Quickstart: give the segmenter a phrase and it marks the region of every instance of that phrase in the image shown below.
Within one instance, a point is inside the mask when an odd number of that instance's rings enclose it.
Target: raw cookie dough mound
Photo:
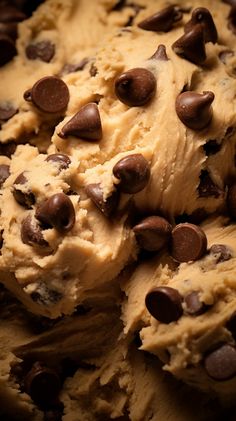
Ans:
[[[84,303],[73,316],[53,321],[44,318],[31,315],[5,290],[1,289],[1,314],[2,326],[0,334],[1,340],[0,400],[1,406],[0,414],[3,420],[44,421],[50,419],[64,421],[93,421],[114,419],[118,421],[157,421],[167,418],[171,421],[185,421],[189,418],[193,421],[215,421],[221,413],[217,403],[197,393],[193,395],[192,390],[176,382],[166,373],[162,371],[157,360],[146,353],[137,350],[137,343],[121,337],[122,325],[119,319],[119,309],[115,303],[117,299],[117,291],[110,292],[109,298],[103,289],[102,299],[96,299],[96,310],[91,308],[92,301]],[[49,391],[45,385],[45,378],[51,387]],[[45,391],[47,389],[48,397],[45,402]],[[201,408],[197,407],[201,399]],[[145,397],[142,395],[145,387]]]
[[[236,125],[234,99],[236,92],[236,78],[229,70],[229,63],[222,59],[223,52],[231,48],[228,38],[234,36],[227,27],[229,8],[226,4],[206,0],[201,2],[199,10],[199,1],[193,1],[190,8],[184,8],[184,12],[171,5],[168,13],[161,8],[167,5],[163,2],[158,3],[159,19],[170,26],[168,14],[176,14],[178,21],[172,22],[171,27],[151,29],[144,27],[142,19],[149,18],[157,9],[156,3],[151,1],[145,3],[145,9],[141,9],[132,26],[114,35],[107,34],[102,46],[94,57],[95,74],[82,87],[79,79],[70,80],[71,98],[66,118],[56,128],[52,141],[59,151],[71,155],[78,150],[81,162],[80,170],[89,176],[95,171],[97,179],[109,189],[109,182],[112,187],[113,169],[116,163],[127,154],[148,153],[151,164],[151,177],[148,187],[135,196],[135,204],[139,210],[151,213],[160,212],[171,217],[184,213],[191,214],[200,208],[209,214],[224,206],[227,185],[230,178],[235,175],[235,129]],[[81,132],[81,121],[76,121],[84,106],[91,102],[97,102],[103,130],[101,139],[94,141],[86,139]],[[195,52],[202,48],[204,59],[189,55],[188,44],[189,35],[190,50]],[[202,14],[206,22],[197,26],[196,21]],[[98,171],[106,174],[99,177]]]
[[[139,330],[142,343],[141,349],[157,355],[164,362],[164,369],[186,382],[207,392],[215,393],[224,401],[233,402],[235,398],[236,367],[235,320],[236,296],[235,274],[236,238],[235,226],[229,223],[228,219],[221,217],[205,222],[202,227],[207,236],[208,242],[208,250],[204,257],[194,262],[182,263],[174,269],[174,264],[169,257],[149,262],[141,264],[129,281],[123,285],[127,296],[127,301],[123,306],[123,317],[126,333]]]
[[[18,146],[17,150],[10,161],[3,157],[5,163],[0,166],[1,172],[7,168],[8,174],[4,175],[6,179],[1,197],[1,226],[2,244],[0,260],[1,272],[1,281],[33,311],[54,318],[64,314],[71,313],[89,291],[97,289],[101,285],[113,280],[123,268],[131,257],[135,257],[135,242],[133,232],[126,227],[127,215],[117,210],[113,218],[108,218],[94,206],[90,199],[80,195],[80,191],[84,194],[78,179],[78,173],[79,160],[60,154],[38,154],[37,148],[27,145]]]

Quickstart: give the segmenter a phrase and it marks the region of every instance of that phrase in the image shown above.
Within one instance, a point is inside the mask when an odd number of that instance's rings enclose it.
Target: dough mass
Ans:
[[[221,409],[209,399],[218,399],[228,405],[234,401],[236,371],[235,318],[236,189],[235,142],[236,138],[235,9],[225,2],[206,0],[168,4],[164,1],[125,1],[45,0],[30,17],[18,14],[20,5],[0,3],[0,22],[10,14],[12,20],[0,29],[0,42],[7,46],[1,56],[0,79],[0,219],[1,241],[0,270],[3,297],[8,297],[2,315],[6,328],[2,334],[4,364],[1,379],[6,401],[15,400],[15,406],[7,405],[4,415],[17,411],[21,417],[38,421],[50,416],[65,421],[112,419],[137,421],[170,419],[180,420],[194,419],[199,397],[205,402],[205,409],[198,419],[213,419]],[[15,53],[7,57],[13,42],[8,32],[13,21],[19,21]],[[44,397],[40,381],[45,375],[57,396]],[[204,397],[179,384],[167,372],[206,393]],[[172,409],[168,409],[168,386],[177,396]],[[177,405],[193,392],[192,404]],[[145,386],[148,394],[142,404],[139,399]],[[15,322],[10,315],[10,310],[20,315]],[[44,332],[33,332],[38,322]]]

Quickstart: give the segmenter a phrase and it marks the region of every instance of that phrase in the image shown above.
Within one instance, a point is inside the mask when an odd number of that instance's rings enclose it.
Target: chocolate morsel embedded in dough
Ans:
[[[10,166],[5,164],[1,164],[0,167],[0,188],[1,188],[6,180],[10,175]]]
[[[193,130],[201,130],[208,126],[211,122],[213,113],[211,105],[214,99],[214,93],[210,91],[206,91],[201,94],[191,91],[186,91],[179,94],[176,100],[176,112],[179,118],[185,126]]]
[[[19,187],[18,189],[17,185],[22,185],[26,184],[28,180],[27,179],[24,172],[20,174],[19,174],[15,180],[14,183],[12,193],[16,201],[22,206],[28,209],[30,209],[35,202],[35,198],[34,194],[30,191],[22,191]]]
[[[31,89],[27,90],[24,94],[24,98],[26,101],[30,101],[41,111],[47,113],[59,113],[65,111],[69,101],[69,91],[67,85],[60,78],[53,76],[47,76],[42,78],[35,83]]]
[[[175,23],[181,20],[182,18],[182,12],[177,8],[173,5],[171,5],[159,11],[153,15],[140,22],[138,25],[140,28],[148,31],[163,32],[167,32],[171,30]]]
[[[17,53],[17,52],[14,41],[9,36],[2,34],[0,34],[0,67],[1,67],[10,61]]]
[[[101,140],[102,136],[102,127],[100,115],[99,110],[97,104],[93,103],[89,103],[84,106],[63,126],[61,130],[58,134],[61,138],[66,138],[69,136],[73,136],[90,141],[96,141]]]
[[[172,227],[166,219],[162,217],[158,216],[150,216],[142,220],[136,225],[133,228],[136,238],[140,247],[148,251],[158,251],[162,249],[168,242],[171,236]]]
[[[48,243],[44,240],[41,228],[36,220],[33,216],[29,214],[22,222],[21,229],[21,238],[23,243],[26,244],[33,246],[47,247]]]
[[[147,308],[151,315],[156,319],[162,323],[168,324],[174,321],[176,321],[181,317],[183,313],[182,302],[182,297],[176,289],[169,287],[161,286],[163,287],[158,287],[152,290],[146,295],[145,302]]]
[[[217,257],[217,261],[215,262],[219,263],[224,262],[230,260],[233,256],[233,251],[227,245],[223,244],[214,244],[210,247],[209,252],[211,255],[215,255]]]
[[[102,188],[101,190],[100,184],[90,184],[86,186],[85,190],[87,195],[103,214],[108,217],[112,216],[115,212],[118,206],[119,200],[119,194],[118,190],[114,190],[104,201],[103,193]]]
[[[37,206],[35,215],[38,220],[43,224],[53,227],[59,231],[63,233],[70,231],[73,227],[75,223],[75,212],[74,207],[69,197],[63,193],[56,193],[46,200]]]
[[[148,161],[144,158],[142,154],[133,154],[123,158],[116,163],[113,169],[113,173],[116,178],[121,181],[116,186],[121,192],[130,194],[134,194],[144,189],[148,183],[150,178],[150,167]]]
[[[25,50],[26,55],[29,60],[34,60],[38,59],[44,62],[48,63],[51,61],[55,54],[55,45],[50,42],[52,41],[46,40],[38,42],[32,43],[27,46]]]
[[[26,374],[24,381],[24,387],[27,394],[29,394],[33,401],[38,405],[42,407],[46,407],[54,402],[58,396],[61,388],[61,382],[59,377],[56,371],[52,369],[47,367],[39,362],[38,362],[33,365],[30,371]]]
[[[155,94],[156,90],[156,78],[152,72],[144,68],[133,68],[121,74],[115,81],[115,92],[119,100],[125,104],[129,106],[142,106],[148,103],[152,99]]]
[[[209,42],[216,43],[218,38],[217,30],[213,19],[211,14],[208,9],[203,7],[199,7],[199,8],[194,9],[192,13],[191,20],[187,22],[184,28],[185,33],[188,32],[193,29],[195,25],[199,24],[203,25],[205,42]]]
[[[217,381],[224,381],[230,379],[236,375],[236,348],[229,344],[226,343],[221,345],[216,349],[207,355],[204,360],[204,366],[207,373],[210,377]]]
[[[184,297],[184,301],[186,306],[186,313],[190,315],[197,316],[202,314],[210,307],[200,300],[198,291],[194,291],[188,294]]]
[[[59,153],[55,153],[55,154],[48,155],[48,156],[46,159],[47,162],[51,162],[56,164],[58,166],[59,170],[60,171],[64,170],[68,168],[71,162],[70,158],[67,155]]]
[[[200,65],[206,60],[206,54],[204,34],[203,26],[199,24],[195,26],[190,31],[186,33],[177,40],[172,46],[173,51],[177,54],[191,62],[195,64]]]
[[[178,262],[184,262],[195,261],[199,259],[206,253],[207,247],[207,239],[205,234],[203,230],[198,226],[193,224],[187,223],[181,223],[176,226],[172,231],[171,250],[171,254],[174,259]]]
[[[163,61],[168,61],[169,59],[166,52],[166,48],[165,45],[161,44],[160,44],[157,49],[155,53],[149,58],[152,59]]]
[[[236,219],[236,182],[229,187],[227,195],[227,205],[228,211],[230,215],[233,219]]]

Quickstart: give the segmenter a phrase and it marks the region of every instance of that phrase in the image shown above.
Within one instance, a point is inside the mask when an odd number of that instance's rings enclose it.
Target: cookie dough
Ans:
[[[30,312],[52,319],[62,318],[53,329],[25,344],[17,344],[12,353],[24,362],[19,373],[11,373],[22,392],[31,395],[35,377],[46,374],[56,386],[61,382],[61,372],[52,372],[62,356],[58,350],[84,362],[70,381],[65,379],[62,395],[66,420],[75,419],[79,412],[84,420],[107,419],[156,420],[167,418],[147,401],[138,405],[145,385],[154,384],[153,373],[141,351],[155,354],[164,364],[164,368],[182,380],[205,391],[214,393],[227,403],[234,400],[236,369],[234,279],[235,228],[236,211],[235,156],[236,125],[235,108],[236,85],[235,70],[234,9],[230,10],[229,5],[211,0],[193,1],[178,5],[155,0],[130,2],[106,0],[95,1],[47,0],[30,19],[19,24],[18,55],[0,69],[1,152],[0,161],[0,225],[1,235],[0,280]],[[139,351],[132,351],[131,341],[135,332],[139,332],[142,343]],[[77,325],[76,311],[87,303],[90,309],[89,315],[82,315]],[[122,324],[120,320],[120,284],[127,298],[122,303]],[[151,253],[156,253],[155,260],[140,264],[140,260]],[[60,340],[66,330],[68,335],[62,348]],[[138,367],[142,367],[145,380],[139,378]],[[208,215],[214,216],[198,226]],[[75,347],[75,333],[79,346]]]

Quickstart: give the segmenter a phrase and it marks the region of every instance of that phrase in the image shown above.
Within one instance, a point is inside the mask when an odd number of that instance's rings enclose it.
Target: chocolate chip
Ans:
[[[150,174],[150,169],[148,161],[144,158],[142,154],[133,154],[121,159],[117,162],[113,169],[113,173],[116,178],[121,181],[117,186],[122,193],[134,194],[144,189],[149,182]]]
[[[152,59],[163,61],[168,61],[169,59],[166,52],[166,48],[165,45],[161,44],[160,44],[157,49],[155,53],[149,58]]]
[[[236,36],[236,5],[233,5],[228,16],[228,27]]]
[[[236,183],[235,183],[229,187],[227,197],[227,205],[228,211],[230,215],[233,219],[236,219]]]
[[[203,64],[206,59],[206,55],[204,35],[204,31],[202,25],[198,24],[193,29],[186,33],[177,40],[172,46],[173,51],[177,54],[191,62],[192,62],[198,65]]]
[[[214,99],[214,94],[210,91],[205,91],[201,94],[190,91],[179,94],[176,100],[176,112],[178,116],[182,123],[188,127],[193,130],[201,130],[207,127],[211,123],[213,113],[211,105]]]
[[[75,223],[75,212],[74,207],[71,201],[68,196],[63,193],[56,193],[44,202],[37,206],[35,216],[39,221],[47,226],[53,227],[59,231],[63,233],[70,231],[73,227]]]
[[[235,341],[236,339],[236,312],[234,312],[231,316],[229,320],[227,321],[226,325],[227,329],[231,332],[232,336],[234,339]]]
[[[85,189],[86,193],[88,196],[103,214],[108,217],[112,216],[116,210],[118,206],[119,200],[119,193],[117,190],[113,191],[111,195],[109,196],[104,200],[103,193],[102,188],[101,190],[100,184],[88,184]]]
[[[52,41],[46,40],[45,41],[41,41],[36,43],[29,44],[25,49],[26,55],[29,60],[34,60],[38,59],[44,62],[48,63],[51,61],[55,54],[55,45],[50,42]]]
[[[7,156],[9,159],[13,155],[16,149],[17,145],[14,141],[10,141],[7,143],[0,143],[0,156]]]
[[[40,111],[48,113],[59,113],[65,111],[69,101],[69,91],[67,85],[60,79],[54,76],[46,76],[37,81],[33,86],[32,89],[26,91],[24,95],[24,99],[28,101],[32,101],[33,103]]]
[[[18,203],[28,209],[32,208],[32,206],[35,202],[35,198],[33,193],[30,191],[23,191],[18,187],[15,186],[20,185],[25,185],[28,181],[24,173],[21,173],[15,180],[12,192],[15,199]]]
[[[60,172],[61,171],[67,169],[71,163],[71,161],[69,157],[67,155],[63,154],[56,153],[56,154],[47,155],[49,156],[46,159],[47,162],[51,162],[56,164],[58,167]]]
[[[223,0],[221,1],[232,6],[236,6],[236,0]]]
[[[207,156],[213,155],[219,152],[221,148],[221,144],[217,143],[218,142],[214,139],[208,141],[207,142],[203,147],[204,150]]]
[[[50,306],[59,302],[62,298],[62,293],[58,291],[49,289],[42,283],[38,285],[38,289],[34,291],[30,294],[31,299],[41,305],[48,306]]]
[[[186,313],[190,315],[197,316],[202,314],[207,311],[208,307],[205,303],[200,300],[198,291],[194,291],[188,294],[184,297],[184,301],[186,305]]]
[[[17,23],[13,22],[6,23],[0,22],[0,34],[6,35],[12,39],[14,41],[16,40],[17,36]]]
[[[200,179],[200,183],[198,187],[198,191],[199,197],[213,197],[218,198],[223,193],[222,189],[217,186],[213,181],[210,176],[208,171],[204,170],[202,171],[201,172]]]
[[[36,362],[26,376],[24,381],[25,389],[26,393],[30,395],[31,398],[35,403],[41,407],[46,407],[54,402],[57,398],[59,394],[61,387],[61,382],[59,377],[56,371],[50,368],[39,362]]]
[[[147,308],[150,314],[156,319],[162,323],[168,324],[174,321],[176,321],[181,317],[183,313],[182,304],[182,298],[177,289],[169,287],[162,286],[164,287],[158,287],[152,290],[146,295],[145,302]]]
[[[79,110],[62,128],[58,135],[63,138],[67,138],[69,136],[74,136],[83,139],[91,141],[96,141],[101,140],[102,136],[102,127],[99,110],[97,104],[93,103],[88,103]]]
[[[234,56],[234,52],[231,50],[224,50],[220,52],[219,55],[219,59],[220,59],[222,63],[226,64],[228,59],[229,59],[229,58]]]
[[[18,111],[18,110],[9,103],[4,103],[6,104],[0,104],[0,121],[7,121],[15,115]]]
[[[203,7],[199,7],[199,8],[194,9],[192,13],[191,19],[190,21],[186,23],[185,28],[184,26],[185,33],[191,31],[197,24],[201,24],[204,30],[204,34],[205,42],[209,42],[216,43],[218,38],[217,30],[213,19],[211,14],[208,9]]]
[[[138,24],[139,27],[145,30],[151,31],[162,32],[167,32],[171,30],[174,24],[182,19],[182,14],[180,10],[175,7],[176,6],[171,5],[163,9],[151,16],[142,21]]]
[[[88,58],[84,58],[77,64],[65,64],[62,69],[60,73],[60,77],[61,76],[75,72],[80,71],[82,71],[86,65],[89,61],[89,59]]]
[[[156,79],[152,72],[144,68],[135,68],[127,71],[121,74],[115,81],[115,92],[120,101],[127,105],[132,106],[141,106],[146,104],[152,99],[155,94],[156,90]]]
[[[223,381],[228,380],[232,378],[236,375],[236,348],[231,345],[225,343],[207,355],[204,360],[204,366],[206,371],[209,376],[215,380],[219,381]]]
[[[206,253],[207,247],[207,239],[205,234],[203,230],[198,226],[193,224],[187,223],[181,223],[174,228],[172,232],[172,236],[171,253],[172,257],[178,262],[185,262],[194,261],[199,259]]]
[[[215,255],[215,256],[217,260],[216,262],[219,263],[224,262],[229,260],[233,257],[233,253],[231,249],[226,245],[222,244],[214,244],[210,247],[209,252],[210,254]]]
[[[98,71],[98,70],[94,63],[92,63],[90,67],[89,72],[91,77],[95,77],[97,75]]]
[[[1,189],[3,185],[6,180],[10,175],[10,169],[9,165],[2,164],[1,166],[0,164],[0,187]]]
[[[17,52],[14,41],[8,36],[3,34],[0,34],[0,67],[11,61],[13,57],[17,54]]]
[[[22,222],[21,229],[21,239],[24,244],[27,244],[33,246],[47,247],[48,243],[44,240],[43,236],[42,231],[38,223],[33,216],[29,214]]]
[[[141,248],[150,251],[158,251],[162,249],[168,242],[170,238],[171,234],[172,228],[167,220],[159,216],[151,216],[142,220],[136,225],[134,226],[133,230],[136,236],[137,241]]]
[[[26,15],[23,13],[17,8],[13,6],[7,5],[0,7],[0,22],[8,23],[9,22],[19,22],[24,20],[25,18],[26,20]]]

